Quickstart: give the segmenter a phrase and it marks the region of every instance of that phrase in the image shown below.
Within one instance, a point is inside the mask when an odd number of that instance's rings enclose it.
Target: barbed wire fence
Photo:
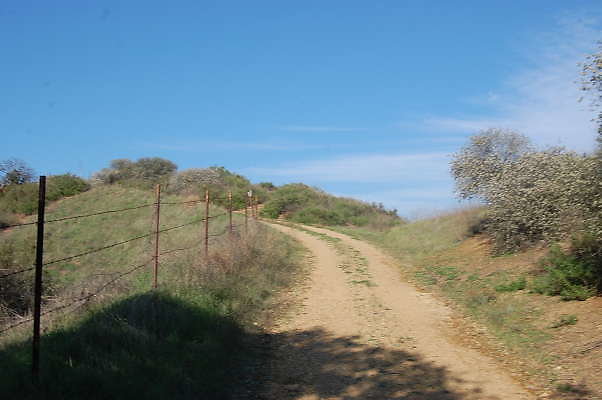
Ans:
[[[211,198],[209,190],[205,191],[204,199],[176,202],[161,201],[161,185],[156,185],[154,202],[124,208],[101,211],[52,219],[45,219],[46,203],[46,176],[39,176],[38,206],[37,221],[3,226],[0,230],[36,225],[35,264],[18,266],[3,274],[0,269],[0,280],[34,271],[33,312],[31,317],[22,319],[0,328],[1,334],[33,321],[32,350],[32,377],[35,383],[39,380],[40,362],[40,335],[41,317],[50,314],[73,307],[75,309],[100,294],[123,278],[141,270],[152,262],[152,290],[158,289],[158,285],[161,256],[178,252],[203,248],[202,255],[207,258],[209,254],[210,239],[228,235],[231,239],[244,225],[244,234],[248,233],[250,220],[257,220],[259,216],[259,205],[257,196],[253,196],[252,191],[248,191],[245,197],[244,223],[233,224],[233,199],[232,192],[228,192],[226,197]],[[108,274],[111,278],[95,290],[54,307],[42,309],[43,273],[46,267],[63,263],[141,240],[147,238],[153,240],[151,256],[142,263],[129,266],[125,270]],[[44,261],[44,234],[46,224],[50,224],[108,214],[119,214],[145,208],[154,208],[152,228],[150,232],[50,261]],[[179,206],[200,204],[204,202],[204,216],[182,224],[161,228],[161,206]],[[203,224],[203,235],[192,245],[160,251],[160,239],[162,234],[195,224]],[[228,223],[223,231],[216,233],[210,233],[210,221],[223,216],[228,216]],[[210,203],[219,201],[226,202],[226,211],[215,215],[210,215]]]

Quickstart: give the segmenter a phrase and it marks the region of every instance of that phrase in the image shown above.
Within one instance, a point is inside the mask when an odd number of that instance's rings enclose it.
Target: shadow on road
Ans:
[[[504,398],[484,395],[478,387],[478,382],[467,383],[450,375],[447,370],[421,358],[418,354],[400,350],[389,350],[360,343],[357,336],[335,337],[322,330],[317,329],[292,333],[278,334],[271,337],[272,356],[262,386],[260,399],[369,399],[472,400],[491,400]],[[458,389],[458,384],[462,384],[462,390]]]

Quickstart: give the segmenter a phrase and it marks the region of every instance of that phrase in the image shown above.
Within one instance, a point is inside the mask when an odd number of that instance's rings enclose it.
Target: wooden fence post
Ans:
[[[155,226],[155,234],[154,259],[153,284],[153,288],[156,289],[158,285],[158,278],[159,256],[159,241],[160,231],[160,211],[161,189],[161,185],[157,183],[156,187],[156,191]]]
[[[34,283],[34,312],[32,350],[32,377],[35,383],[39,383],[40,357],[40,336],[41,314],[42,280],[44,235],[45,204],[46,190],[46,176],[39,176],[39,182],[38,205],[37,234],[36,249],[35,282]]]
[[[205,226],[204,239],[204,243],[205,257],[208,257],[208,251],[209,229],[209,203],[210,199],[209,195],[209,191],[208,188],[205,192]]]

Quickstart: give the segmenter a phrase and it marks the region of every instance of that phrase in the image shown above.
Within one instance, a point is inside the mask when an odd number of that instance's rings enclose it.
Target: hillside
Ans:
[[[249,356],[245,343],[253,336],[253,323],[269,304],[273,291],[288,284],[297,270],[299,249],[291,240],[251,221],[245,231],[243,215],[234,215],[235,234],[228,234],[228,217],[220,206],[210,207],[209,255],[203,253],[203,219],[205,204],[193,195],[166,195],[162,197],[160,227],[158,289],[152,291],[153,263],[154,195],[151,191],[114,185],[104,185],[50,204],[47,210],[46,225],[43,313],[41,351],[41,385],[32,387],[30,371],[30,322],[4,332],[0,336],[0,391],[10,398],[122,398],[165,398],[177,393],[179,398],[196,398],[203,394],[222,398],[237,386],[232,377]],[[27,321],[30,315],[31,299],[26,293],[32,289],[32,270],[0,279],[0,330]],[[4,274],[32,264],[35,245],[35,225],[10,228],[0,233],[0,269]],[[85,218],[64,218],[99,213]],[[94,391],[90,392],[89,383],[94,381]],[[128,209],[117,213],[105,211]]]

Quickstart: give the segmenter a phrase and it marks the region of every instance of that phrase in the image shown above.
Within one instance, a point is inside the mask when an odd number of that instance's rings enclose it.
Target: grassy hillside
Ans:
[[[473,346],[478,343],[481,348],[504,360],[518,377],[525,376],[535,377],[562,398],[590,398],[585,396],[602,393],[599,373],[595,369],[602,352],[600,343],[602,320],[599,311],[602,301],[602,297],[592,297],[585,301],[567,301],[558,296],[549,296],[538,293],[538,282],[549,274],[545,266],[549,261],[550,247],[536,247],[510,254],[494,256],[492,240],[483,234],[477,234],[482,223],[483,209],[474,208],[416,221],[381,232],[355,228],[338,228],[343,232],[378,244],[403,263],[403,273],[417,285],[450,301],[480,326],[486,326],[496,340],[488,341],[486,335],[478,334],[479,327],[468,326],[465,337],[460,339]]]
[[[400,224],[401,220],[397,215],[395,210],[388,211],[381,205],[371,204],[353,199],[337,197],[303,184],[290,184],[281,186],[270,192],[261,214],[263,217],[276,218],[282,216],[294,222],[310,224],[318,224],[331,226],[350,225],[371,227],[373,229],[385,229]]]
[[[142,268],[108,286],[96,296],[43,318],[44,333],[41,345],[41,385],[32,386],[30,376],[30,324],[0,334],[0,393],[9,398],[77,399],[82,398],[227,398],[240,371],[240,361],[249,355],[245,345],[252,332],[252,323],[269,304],[273,292],[289,283],[299,265],[300,250],[291,240],[264,227],[252,224],[247,234],[231,238],[227,235],[212,237],[209,257],[201,256],[202,224],[196,223],[163,233],[160,238],[161,259],[158,290],[151,291],[152,263],[146,263],[151,257],[152,238],[145,238],[71,260],[45,266],[46,290],[43,311],[69,304],[75,299],[96,292],[131,267],[144,264]],[[55,260],[146,234],[152,228],[153,206],[114,214],[108,214],[47,224],[45,262]],[[154,202],[153,194],[148,191],[112,185],[101,186],[50,205],[47,220],[99,211],[132,207]],[[25,226],[0,233],[0,268],[6,271],[33,263],[35,227]],[[189,223],[203,217],[204,203],[193,203],[182,205],[162,205],[161,229]],[[31,303],[25,295],[23,301],[8,298],[7,279],[0,281],[3,326],[29,315]],[[211,219],[210,234],[220,234],[226,229],[227,216]],[[31,272],[11,284],[29,291]],[[195,198],[170,195],[161,200],[167,203],[187,201]],[[223,208],[211,208],[211,215],[222,214]],[[180,251],[169,251],[196,246]]]

